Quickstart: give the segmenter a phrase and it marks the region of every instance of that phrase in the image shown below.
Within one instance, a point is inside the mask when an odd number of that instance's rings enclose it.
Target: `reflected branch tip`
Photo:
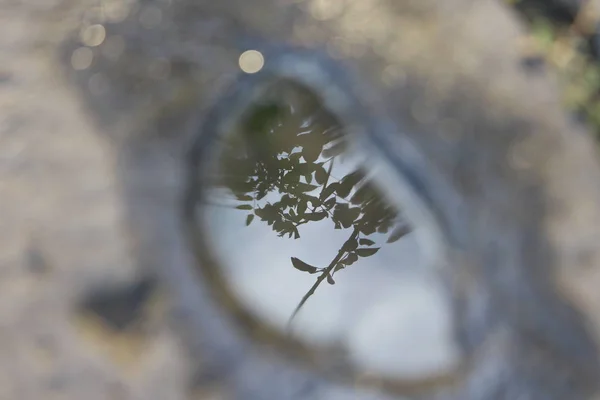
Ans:
[[[287,324],[287,329],[289,330],[294,319],[300,310],[308,300],[315,292],[318,287],[325,278],[330,275],[335,266],[340,260],[344,255],[347,251],[342,248],[326,268],[322,269],[323,272],[317,277],[316,281],[303,297],[299,303],[290,317]],[[354,228],[353,232],[347,240],[347,242],[356,239],[360,233],[358,229]]]

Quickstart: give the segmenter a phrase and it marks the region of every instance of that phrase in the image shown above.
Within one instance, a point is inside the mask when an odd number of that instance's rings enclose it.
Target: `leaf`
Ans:
[[[297,183],[295,187],[296,187],[296,189],[302,192],[309,192],[319,187],[319,186],[302,183]]]
[[[337,263],[334,269],[334,272],[336,272],[345,268],[346,266],[342,263]]]
[[[353,225],[354,221],[354,220],[349,213],[345,212],[341,212],[343,213],[339,213],[339,220],[342,225],[344,228],[348,228]]]
[[[336,204],[336,199],[334,198],[332,198],[324,202],[324,206],[329,210]]]
[[[315,179],[318,184],[323,185],[327,179],[328,175],[324,167],[322,165],[317,167],[315,171]]]
[[[321,211],[323,212],[309,213],[304,215],[305,218],[311,221],[319,221],[327,217],[327,212]]]
[[[336,190],[339,185],[337,182],[334,182],[322,190],[322,191],[319,197],[321,200],[325,200],[326,199]]]
[[[355,238],[350,240],[347,240],[342,247],[342,250],[350,252],[349,251],[355,250],[358,246],[358,243]]]
[[[245,210],[251,210],[253,209],[251,205],[240,205],[236,207],[236,209]]]
[[[335,283],[334,279],[333,278],[329,273],[327,276],[327,281],[330,285],[334,285]]]
[[[295,226],[292,222],[286,221],[285,223],[284,221],[284,226],[282,229],[282,233],[287,233],[289,238],[291,238],[295,228]]]
[[[351,207],[353,208],[349,208],[347,211],[348,218],[352,220],[353,222],[354,223],[359,216],[361,212],[360,208],[358,207]]]
[[[403,225],[393,230],[387,241],[387,243],[393,243],[395,242],[407,234],[411,231],[410,227],[407,225]]]
[[[359,242],[362,245],[370,246],[374,244],[375,244],[375,242],[369,239],[360,239]]]
[[[336,191],[338,196],[345,198],[349,195],[353,187],[353,183],[349,180],[344,179],[338,187]]]
[[[314,168],[314,164],[311,162],[307,162],[296,165],[293,169],[301,175],[305,175],[312,172]]]
[[[298,230],[296,226],[294,226],[293,231],[294,235],[294,239],[299,239],[300,237],[299,231]]]
[[[241,201],[252,201],[253,199],[253,197],[248,195],[244,195],[236,194],[236,198]]]
[[[303,217],[304,213],[306,212],[307,206],[307,201],[302,201],[298,204],[297,208],[297,212],[299,217]]]
[[[336,205],[334,213],[339,214],[337,213],[342,214],[348,211],[349,207],[350,206],[346,203],[340,203]]]
[[[358,255],[357,257],[356,253],[350,253],[343,261],[344,264],[346,265],[350,265],[357,261],[358,259]]]
[[[319,207],[321,205],[321,201],[316,197],[315,196],[305,195],[305,197],[311,204],[313,208]]]
[[[257,198],[255,199],[259,200],[263,199],[267,194],[267,193],[266,189],[265,191],[259,191],[257,194]]]
[[[250,114],[244,122],[247,131],[252,132],[254,136],[264,134],[268,131],[268,126],[274,123],[278,116],[282,115],[284,111],[280,105],[273,103],[260,105]]]
[[[299,172],[294,170],[289,172],[282,178],[282,182],[286,184],[294,184],[299,181],[300,175],[300,173]]]
[[[294,267],[298,270],[312,274],[316,273],[318,269],[315,267],[306,263],[299,259],[295,257],[291,257],[291,260]]]
[[[282,234],[285,228],[285,223],[281,220],[276,220],[273,225],[273,229],[278,232]]]
[[[368,223],[363,223],[365,224],[361,224],[359,228],[360,232],[366,235],[370,235],[374,233],[376,229],[375,228],[372,224]]]
[[[381,223],[377,228],[377,232],[380,233],[387,233],[389,229],[390,225],[391,224]]]
[[[249,226],[253,220],[255,216],[254,214],[249,214],[246,219],[246,226]]]
[[[348,182],[351,186],[354,186],[360,182],[364,177],[364,173],[360,170],[357,170],[345,176],[343,179],[344,182]]]
[[[373,255],[381,248],[360,248],[356,250],[356,254],[361,257],[368,257]]]
[[[312,181],[312,172],[310,172],[304,175],[304,176],[308,184],[310,184]]]
[[[255,212],[256,215],[269,222],[273,222],[277,219],[280,218],[277,210],[274,206],[270,204],[266,204],[262,209],[256,209]]]
[[[302,154],[304,158],[307,162],[311,163],[317,160],[321,152],[321,147],[314,144],[308,144],[303,147]]]
[[[289,156],[289,160],[293,162],[298,162],[302,154],[301,152],[298,152],[294,153]]]
[[[295,203],[293,198],[287,194],[281,197],[280,203],[285,206],[289,206],[294,204]]]

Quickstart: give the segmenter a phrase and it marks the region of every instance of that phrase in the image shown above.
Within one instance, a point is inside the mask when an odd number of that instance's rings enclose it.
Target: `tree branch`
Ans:
[[[323,271],[314,284],[303,297],[288,320],[288,331],[295,317],[307,301],[315,292],[318,287],[322,282],[331,272],[346,252],[346,250],[344,250],[345,244],[343,245],[336,256],[331,262]],[[359,230],[356,228],[354,228],[353,232],[347,240],[346,243],[353,240],[357,238],[359,234]]]

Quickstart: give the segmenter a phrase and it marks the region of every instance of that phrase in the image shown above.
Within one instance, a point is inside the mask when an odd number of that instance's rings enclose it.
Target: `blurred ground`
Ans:
[[[544,62],[558,71],[563,91],[563,101],[567,109],[571,110],[576,118],[590,125],[600,139],[600,66],[598,62],[600,58],[600,2],[593,0],[554,0],[550,1],[530,0],[505,0],[514,7],[530,28],[530,38],[523,43],[524,63],[533,68],[543,68]]]
[[[165,320],[163,300],[159,291],[149,282],[136,276],[134,266],[114,263],[125,258],[119,233],[105,228],[119,218],[120,211],[115,199],[107,198],[115,193],[106,189],[112,172],[97,138],[88,133],[94,130],[79,112],[77,101],[56,82],[52,72],[41,60],[46,56],[44,43],[34,42],[30,21],[10,12],[12,2],[0,2],[0,23],[5,34],[0,37],[0,206],[0,240],[8,251],[0,253],[0,300],[0,318],[0,359],[11,361],[0,363],[0,400],[54,398],[112,399],[176,399],[196,396],[182,352],[172,328]],[[598,32],[599,12],[591,6],[578,10],[576,2],[523,1],[512,1],[531,26],[531,38],[522,45],[527,65],[535,69],[546,63],[560,72],[565,105],[579,118],[589,122],[600,138],[600,42]],[[70,232],[67,221],[75,215],[89,220],[86,224],[99,226],[98,236],[79,237]],[[90,257],[97,243],[112,243],[113,252]],[[54,171],[61,171],[64,181],[49,183]],[[96,293],[94,285],[113,287],[110,293]],[[61,252],[62,247],[81,249],[77,254]],[[39,231],[38,226],[54,227],[52,231]],[[44,7],[32,7],[32,12],[43,13]],[[58,141],[48,132],[58,132],[62,135]],[[18,375],[22,370],[30,370],[29,376]],[[53,99],[54,107],[48,108],[48,98]],[[204,394],[200,398],[223,398]],[[21,211],[24,204],[28,210],[27,216]],[[77,168],[83,162],[88,168]]]

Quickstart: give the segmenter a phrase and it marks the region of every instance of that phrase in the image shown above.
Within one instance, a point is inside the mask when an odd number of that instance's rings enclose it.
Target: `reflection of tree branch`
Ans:
[[[330,177],[334,162],[334,160],[332,157],[327,173],[325,180],[322,186],[323,187],[320,194],[319,195],[319,199],[326,188]]]
[[[295,309],[288,321],[288,330],[293,320],[297,314],[307,301],[315,292],[318,287],[325,278],[331,273],[335,266],[345,254],[346,250],[344,249],[345,245],[338,251],[338,253],[336,256],[331,262],[323,271],[314,284],[303,297]],[[346,242],[347,243],[358,238],[359,232],[358,228],[354,228],[353,232]]]
[[[333,214],[322,205],[320,205],[319,208],[320,208],[320,212],[325,212],[330,216],[328,217],[333,218]],[[309,206],[308,207],[312,213],[313,212],[318,212],[317,207],[313,207]]]

